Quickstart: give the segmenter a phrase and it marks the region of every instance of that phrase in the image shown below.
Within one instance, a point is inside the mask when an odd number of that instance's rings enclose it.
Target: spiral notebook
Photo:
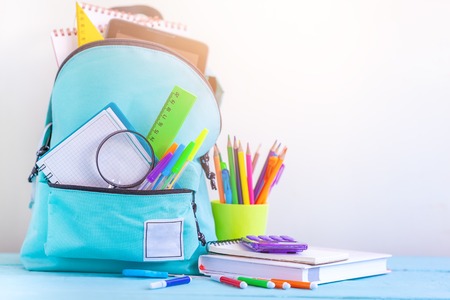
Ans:
[[[132,14],[85,3],[79,2],[79,4],[89,19],[104,37],[105,35],[110,19],[119,19],[167,32],[178,34],[187,34],[187,27],[181,23],[164,20],[157,18],[152,18],[137,14]],[[78,47],[77,31],[75,27],[71,28],[64,28],[54,29],[51,33],[51,38],[55,56],[58,67],[59,67],[68,55]]]
[[[110,186],[103,180],[98,171],[95,158],[97,150],[100,144],[104,139],[108,135],[119,130],[133,130],[133,128],[115,103],[111,103],[103,109],[61,142],[52,148],[35,163],[39,171],[43,173],[48,182],[55,184],[75,185],[79,186],[102,187]],[[138,142],[130,141],[131,145],[125,148],[121,147],[123,157],[132,158],[134,168],[139,169],[148,169],[148,165],[149,157],[144,156],[145,152]],[[111,164],[115,163],[115,161],[111,161]]]
[[[308,247],[308,249],[298,253],[265,253],[253,251],[240,243],[239,239],[234,240],[209,242],[208,244],[208,252],[213,253],[234,256],[263,259],[268,260],[281,261],[299,263],[314,265],[342,261],[349,258],[349,252],[324,248],[312,247]]]

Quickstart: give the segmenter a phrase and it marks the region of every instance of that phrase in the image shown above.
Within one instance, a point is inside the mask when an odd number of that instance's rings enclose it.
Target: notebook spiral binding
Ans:
[[[61,28],[59,29],[54,29],[52,32],[53,36],[57,37],[72,36],[72,35],[75,36],[77,35],[77,29],[75,28]],[[106,32],[107,26],[105,25],[101,25],[97,26],[98,31],[102,34]]]
[[[206,247],[207,251],[209,251],[209,246],[210,244],[219,245],[224,245],[239,244],[241,242],[241,238],[236,238],[238,239],[221,240],[215,241],[211,241],[207,242]]]
[[[167,28],[179,30],[187,30],[187,26],[181,23],[163,20],[157,17],[149,17],[142,14],[133,14],[125,12],[118,10],[101,7],[92,4],[80,3],[81,7],[86,11],[92,11],[96,13],[104,14],[113,18],[117,18],[121,19],[141,25],[146,26],[153,28]]]

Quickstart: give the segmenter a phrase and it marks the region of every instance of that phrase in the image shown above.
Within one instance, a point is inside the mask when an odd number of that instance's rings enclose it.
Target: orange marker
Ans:
[[[281,289],[285,289],[285,290],[290,288],[291,286],[289,282],[285,280],[277,279],[271,279],[269,280],[275,284],[275,288]]]
[[[291,288],[308,289],[316,289],[318,288],[318,284],[315,282],[307,282],[291,280],[275,279],[269,279],[273,282],[277,284],[277,282],[285,282],[289,284]]]

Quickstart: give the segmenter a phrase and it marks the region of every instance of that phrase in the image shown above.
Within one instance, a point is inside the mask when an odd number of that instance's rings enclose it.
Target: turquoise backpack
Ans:
[[[211,88],[203,75],[190,63],[172,51],[158,44],[141,41],[110,39],[84,45],[71,54],[60,67],[54,83],[46,121],[46,131],[42,149],[37,152],[40,156],[64,139],[109,103],[114,102],[137,131],[146,137],[173,87],[177,85],[196,95],[197,99],[174,142],[187,145],[206,127],[209,131],[195,158],[191,161],[173,189],[169,190],[149,191],[97,188],[48,184],[41,171],[29,177],[34,185],[31,209],[32,217],[21,251],[21,261],[27,270],[98,272],[120,272],[126,268],[138,268],[182,274],[198,274],[197,261],[200,254],[206,253],[205,242],[216,238],[207,185],[203,168],[209,150],[214,144],[220,132],[221,120],[219,109]],[[143,225],[155,219],[152,230],[172,233],[155,235],[150,242],[144,239],[146,229]],[[145,255],[146,248],[152,245],[166,245],[167,251],[150,258]],[[165,230],[164,225],[175,220],[182,226]]]

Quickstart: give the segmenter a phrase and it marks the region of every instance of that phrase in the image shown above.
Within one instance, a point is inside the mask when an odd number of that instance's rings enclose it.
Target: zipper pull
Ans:
[[[34,178],[38,175],[39,170],[36,165],[36,163],[42,155],[44,155],[50,148],[51,133],[52,123],[49,123],[44,129],[44,131],[41,140],[41,146],[36,153],[36,160],[34,165],[28,177],[28,182],[32,182]]]
[[[196,214],[197,210],[197,205],[195,201],[193,199],[191,204],[193,209],[194,217],[196,225],[198,239],[201,243],[203,247],[204,246],[206,245],[206,238],[204,234],[200,231],[200,228]]]
[[[36,159],[35,164],[32,169],[29,176],[28,177],[28,182],[32,182],[34,178],[38,175],[39,170],[36,164],[36,163],[42,155],[43,155],[49,150],[49,146],[45,145],[43,145],[36,153]]]
[[[204,170],[206,178],[209,179],[212,191],[213,190],[217,190],[217,188],[215,180],[216,176],[215,173],[210,171],[209,162],[209,156],[208,151],[207,153],[200,157],[200,160],[203,171]]]

